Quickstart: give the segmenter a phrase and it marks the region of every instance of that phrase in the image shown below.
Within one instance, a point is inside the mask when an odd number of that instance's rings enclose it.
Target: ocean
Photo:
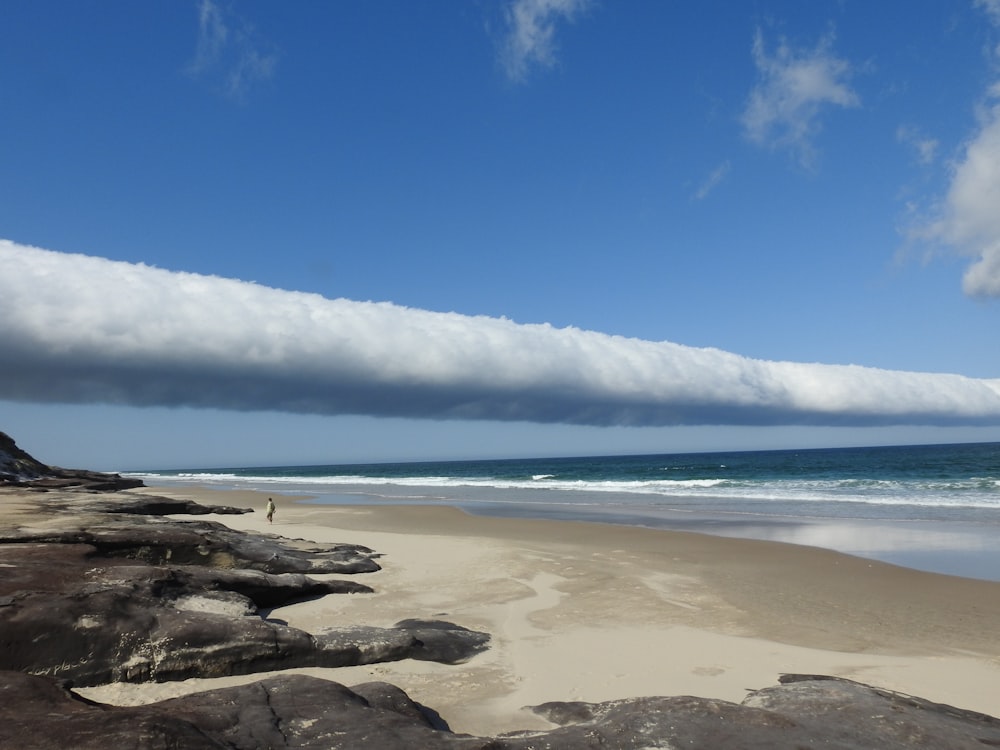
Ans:
[[[136,472],[149,485],[195,484],[220,489],[249,489],[302,496],[310,502],[329,504],[445,504],[477,514],[592,521],[683,530],[810,545],[935,572],[1000,581],[1000,443],[965,444],[616,456],[294,466]]]

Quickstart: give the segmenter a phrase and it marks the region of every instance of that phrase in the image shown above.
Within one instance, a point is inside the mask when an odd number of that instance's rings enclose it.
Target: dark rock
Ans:
[[[782,678],[783,685],[751,692],[741,705],[711,699],[688,697],[630,699],[597,704],[573,703],[548,703],[534,708],[537,713],[564,727],[545,733],[548,748],[576,747],[580,748],[613,747],[618,748],[679,747],[701,750],[722,748],[742,750],[804,750],[811,747],[832,750],[908,750],[916,747],[931,750],[981,750],[985,747],[1000,747],[1000,719],[943,705],[838,678],[789,675]]]
[[[173,748],[246,750],[296,748],[369,748],[383,750],[426,748],[484,748],[488,745],[476,738],[464,738],[435,730],[417,705],[393,686],[369,684],[359,694],[337,683],[299,675],[273,678],[242,686],[206,692],[139,707],[111,707],[85,701],[72,694],[65,683],[13,673],[0,673],[0,746],[29,750],[67,746],[79,750],[106,750],[110,748]]]
[[[437,712],[412,700],[403,690],[396,686],[385,682],[370,682],[350,687],[351,691],[365,700],[371,708],[389,710],[408,718],[418,725],[422,725],[432,729],[438,729],[450,731],[446,724]]]
[[[254,509],[217,505],[205,505],[190,500],[170,498],[128,491],[130,492],[80,493],[71,492],[51,493],[45,497],[46,509],[50,512],[61,512],[69,515],[94,514],[121,514],[138,516],[193,515],[222,514],[229,515],[252,513]]]
[[[193,591],[214,592],[218,591],[238,593],[252,600],[258,608],[268,609],[285,605],[293,601],[335,594],[373,593],[373,589],[365,584],[347,580],[329,580],[319,581],[297,573],[268,574],[261,571],[245,569],[226,570],[191,566],[184,569],[182,574],[187,578],[187,587]]]
[[[113,474],[84,470],[66,469],[45,465],[18,447],[13,439],[5,433],[0,432],[0,485],[23,487],[41,490],[64,489],[71,489],[95,492],[114,491],[140,487],[145,484],[139,479],[122,477],[118,474]]]
[[[349,628],[329,629],[321,631],[315,636],[321,646],[339,654],[334,658],[347,659],[342,663],[327,666],[342,666],[395,660],[407,658],[451,664],[461,663],[487,648],[490,638],[488,634],[470,630],[444,621],[422,621],[417,625],[407,624],[414,621],[404,621],[391,628],[381,628],[360,625]]]
[[[239,674],[304,666],[346,666],[415,657],[449,662],[462,661],[486,647],[488,636],[445,624],[423,624],[416,632],[406,627],[386,628],[359,627],[325,631],[316,635],[259,617],[258,607],[275,607],[305,598],[334,593],[372,592],[369,587],[350,581],[318,581],[299,574],[272,574],[250,570],[226,570],[184,565],[149,565],[126,559],[102,557],[92,545],[80,544],[0,544],[0,562],[6,574],[0,579],[0,594],[7,603],[0,607],[0,668],[73,679],[82,686],[117,681],[158,681]],[[425,647],[420,634],[432,633],[435,640],[432,652]]]
[[[173,748],[189,750],[218,750],[229,747],[192,724],[155,709],[124,709],[93,703],[71,693],[66,682],[10,672],[0,672],[0,747],[24,750],[50,750],[57,747],[78,750],[107,750],[111,748],[140,748],[154,750]]]
[[[482,633],[464,628],[447,622],[410,619],[396,623],[394,627],[412,633],[420,642],[420,647],[411,654],[411,658],[450,664],[461,663],[485,648],[489,638]]]
[[[260,612],[295,601],[338,593],[372,593],[371,587],[349,580],[315,580],[304,573],[360,573],[378,571],[374,551],[359,545],[322,546],[279,537],[236,531],[215,522],[181,520],[135,513],[138,507],[154,512],[166,510],[159,498],[120,493],[102,496],[61,493],[44,496],[29,526],[5,529],[0,536],[0,668],[68,678],[83,686],[115,681],[156,681],[237,674],[305,666],[344,666],[415,657],[450,662],[462,661],[486,647],[488,636],[449,624],[421,623],[418,633],[404,624],[394,628],[354,627],[312,634],[260,616]]]
[[[29,482],[49,475],[50,469],[17,446],[14,440],[7,433],[0,432],[0,483],[17,484],[23,482]]]
[[[824,737],[842,739],[848,748],[877,736],[883,748],[921,747],[950,749],[1000,747],[1000,719],[991,716],[840,678],[815,675],[783,675],[779,680],[782,686],[756,690],[743,701],[743,705],[760,708],[784,715],[810,731],[823,732]]]
[[[81,700],[61,681],[0,671],[0,746],[24,748],[72,747],[78,750],[103,750],[108,747],[273,748],[472,750],[561,750],[673,748],[692,750],[895,750],[977,750],[1000,746],[1000,720],[834,678],[801,677],[787,684],[751,693],[743,705],[694,697],[640,698],[593,704],[547,704],[536,711],[569,724],[546,731],[514,732],[492,738],[455,734],[442,727],[433,712],[411,700],[403,691],[384,683],[368,683],[352,688],[333,682],[299,675],[268,678],[251,684],[209,691],[137,707],[112,707]]]
[[[231,515],[252,513],[254,509],[214,505],[205,505],[190,500],[174,499],[130,493],[127,499],[118,496],[113,499],[102,499],[103,503],[93,503],[94,507],[109,513],[119,513],[137,515],[205,515],[210,514]]]
[[[13,482],[13,484],[40,490],[72,489],[93,492],[104,492],[125,490],[144,486],[142,479],[123,477],[119,474],[113,474],[82,470],[64,469],[57,467],[49,467],[49,475],[44,477],[20,483]]]
[[[272,573],[323,573],[350,574],[374,572],[380,570],[372,550],[364,546],[342,544],[320,547],[270,535],[258,535],[234,530],[216,522],[179,520],[119,513],[103,513],[86,504],[71,505],[62,498],[46,509],[56,516],[46,525],[35,524],[29,529],[0,530],[0,543],[63,543],[92,545],[101,555],[139,560],[155,565],[162,564],[206,565],[221,568],[246,568]]]
[[[385,700],[385,694],[377,695],[375,704],[341,684],[305,677],[286,677],[266,680],[248,686],[174,699],[158,705],[169,714],[199,726],[210,715],[212,728],[223,741],[236,748],[348,748],[379,748],[383,750],[436,747],[437,733],[421,714],[419,708],[399,690],[395,700]]]

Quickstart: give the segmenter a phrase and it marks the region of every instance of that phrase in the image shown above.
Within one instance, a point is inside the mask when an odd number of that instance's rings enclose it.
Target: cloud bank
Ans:
[[[412,309],[388,303],[360,302],[280,290],[242,281],[177,272],[88,256],[59,253],[0,240],[0,398],[13,401],[103,403],[429,418],[510,420],[597,425],[739,424],[752,425],[1000,424],[1000,380],[979,380],[957,375],[889,371],[862,367],[754,360],[715,349],[633,339],[576,329]]]

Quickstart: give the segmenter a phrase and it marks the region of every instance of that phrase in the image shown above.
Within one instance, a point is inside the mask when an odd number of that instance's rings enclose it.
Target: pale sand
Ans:
[[[359,543],[381,552],[381,572],[353,577],[377,589],[375,595],[336,595],[275,610],[268,615],[309,631],[354,624],[390,626],[405,618],[442,619],[492,634],[491,649],[460,666],[408,661],[347,668],[295,670],[352,685],[377,679],[395,683],[416,700],[438,711],[454,731],[485,735],[550,726],[521,707],[556,700],[597,701],[647,695],[694,695],[740,702],[748,690],[774,685],[781,673],[813,673],[840,676],[996,716],[1000,714],[1000,584],[923,573],[811,547],[600,524],[478,517],[448,507],[311,505],[275,496],[279,509],[271,526],[262,514],[267,495],[153,487],[158,494],[257,508],[253,515],[208,517],[236,528],[322,542]],[[183,693],[260,679],[254,676],[141,686],[115,685],[79,691],[96,700],[124,704],[148,702]]]

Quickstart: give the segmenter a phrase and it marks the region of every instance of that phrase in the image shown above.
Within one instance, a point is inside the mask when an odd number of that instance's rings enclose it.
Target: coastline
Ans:
[[[300,497],[305,502],[327,505],[405,505],[452,506],[474,515],[582,521],[706,533],[719,536],[777,541],[824,548],[931,572],[1000,582],[1000,510],[995,473],[1000,442],[986,444],[839,449],[821,449],[574,458],[509,459],[382,464],[243,468],[157,472],[130,475],[156,486],[192,486],[222,490],[256,490]]]
[[[231,527],[320,542],[358,543],[377,550],[383,570],[361,577],[376,594],[329,597],[272,610],[267,616],[310,631],[356,622],[388,626],[406,618],[441,618],[493,634],[490,650],[458,665],[405,661],[347,668],[295,670],[351,685],[376,679],[394,683],[441,714],[454,731],[484,734],[551,726],[521,707],[553,700],[597,701],[648,695],[693,695],[739,702],[748,690],[775,684],[781,673],[799,672],[839,676],[996,716],[1000,710],[994,687],[1000,675],[1000,646],[993,631],[1000,618],[1000,583],[921,572],[814,547],[686,532],[582,522],[471,515],[457,508],[408,505],[320,505],[272,494],[279,508],[271,526],[262,513],[268,493],[171,486],[146,488],[164,496],[253,507],[254,514],[209,517]],[[112,685],[79,691],[88,697],[108,703],[135,704],[262,677],[252,676],[143,685]]]

